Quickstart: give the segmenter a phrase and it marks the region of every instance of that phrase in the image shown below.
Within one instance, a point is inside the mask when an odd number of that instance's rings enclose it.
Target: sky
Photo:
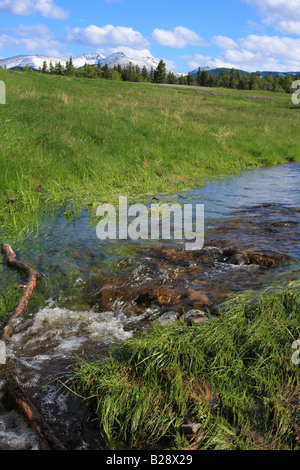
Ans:
[[[249,71],[300,71],[300,0],[109,0],[0,0],[0,57],[5,58],[21,54],[40,54],[60,58],[66,58],[86,53],[100,51],[104,56],[121,51],[132,57],[150,55],[163,60],[176,71],[186,73],[199,67],[232,67]]]

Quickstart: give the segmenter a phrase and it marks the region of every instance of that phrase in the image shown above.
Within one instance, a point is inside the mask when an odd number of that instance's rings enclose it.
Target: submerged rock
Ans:
[[[187,319],[189,325],[196,326],[207,322],[209,319],[208,315],[204,312],[200,310],[190,310],[190,311],[184,314],[183,317]]]
[[[204,307],[205,306],[209,307],[213,304],[206,294],[205,293],[193,290],[189,290],[188,298],[189,302],[190,303],[195,307],[200,309]]]
[[[279,253],[275,253],[267,254],[261,252],[247,251],[242,251],[244,252],[239,252],[230,257],[227,262],[230,264],[243,265],[241,264],[249,265],[254,264],[266,268],[272,268],[276,266],[287,262],[289,259],[288,257]]]

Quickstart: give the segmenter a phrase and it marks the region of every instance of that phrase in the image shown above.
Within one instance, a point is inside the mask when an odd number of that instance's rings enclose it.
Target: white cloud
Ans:
[[[265,14],[269,16],[279,16],[286,19],[295,20],[300,19],[300,0],[242,0],[246,3],[254,5]]]
[[[285,34],[295,34],[300,35],[300,31],[299,27],[300,23],[300,0],[242,0],[246,3],[256,6],[262,13],[265,17],[263,22],[267,25],[272,25],[278,30]]]
[[[19,27],[10,29],[8,28],[2,28],[1,32],[5,34],[0,35],[0,49],[4,49],[5,46],[14,48],[15,49],[25,49],[28,51],[37,53],[41,51],[54,49],[55,50],[64,48],[64,45],[57,41],[49,28],[42,24],[26,25],[21,24]]]
[[[194,70],[200,67],[201,68],[207,67],[214,68],[231,68],[232,64],[226,62],[219,57],[215,58],[215,57],[200,55],[202,54],[196,54],[192,56],[182,56],[182,59],[186,61],[188,66],[190,70]]]
[[[177,26],[179,27],[175,27],[173,31],[164,30],[162,29],[155,29],[152,34],[152,41],[160,45],[172,47],[177,48],[184,48],[188,45],[204,45],[205,42],[202,39],[198,34],[191,30],[182,26]]]
[[[224,37],[213,37],[211,41],[218,45],[223,50],[216,58],[197,54],[193,56],[186,56],[182,58],[186,60],[189,67],[194,69],[206,66],[216,68],[216,67],[237,68],[252,72],[259,70],[286,71],[300,71],[300,39],[296,39],[289,37],[285,37],[261,35],[256,35],[252,34],[245,37],[236,42]]]
[[[29,25],[25,25],[21,24],[16,28],[8,29],[10,28],[2,28],[2,31],[8,34],[13,35],[32,38],[32,37],[36,38],[37,37],[42,37],[45,39],[52,39],[54,36],[52,32],[45,25],[41,24]]]
[[[211,41],[212,41],[212,43],[217,45],[223,49],[235,49],[239,47],[237,43],[233,40],[230,38],[222,36],[214,36]]]
[[[283,33],[286,34],[291,34],[300,35],[300,21],[290,21],[280,20],[282,21],[277,21],[275,24],[276,29],[277,29]]]
[[[14,14],[18,15],[27,16],[39,13],[46,18],[63,20],[68,18],[68,12],[54,4],[52,0],[5,0],[0,2],[0,11]]]
[[[73,55],[70,51],[69,53],[67,52],[62,53],[62,52],[56,49],[44,49],[43,52],[45,55],[45,56],[58,58],[65,59],[69,59],[71,55],[72,57]]]
[[[132,29],[133,28],[119,26],[107,25],[103,27],[99,27],[94,25],[91,25],[85,28],[75,28],[70,30],[66,38],[67,41],[77,43],[84,45],[100,47],[107,46],[125,46],[138,49],[143,49],[148,47],[149,45],[148,41],[139,32]]]
[[[11,47],[17,50],[20,49],[25,49],[33,53],[36,53],[45,49],[52,48],[56,49],[61,47],[60,43],[54,40],[43,39],[39,38],[19,38],[13,37],[6,35],[0,35],[0,49],[2,50],[6,47]]]
[[[260,52],[266,57],[275,59],[276,61],[283,62],[287,64],[293,63],[293,64],[298,62],[300,67],[300,39],[294,39],[289,37],[250,35],[240,41],[242,48],[251,51]]]

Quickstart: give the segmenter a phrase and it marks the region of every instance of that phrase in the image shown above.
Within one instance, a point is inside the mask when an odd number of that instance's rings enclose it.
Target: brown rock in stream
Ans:
[[[160,306],[172,306],[177,304],[180,300],[181,296],[179,291],[175,291],[168,287],[161,287],[151,290],[147,290],[139,294],[134,300],[139,305],[143,305],[149,307],[153,303],[154,303]]]
[[[189,303],[191,304],[195,307],[199,309],[200,309],[206,306],[209,307],[213,304],[205,293],[193,290],[189,290],[188,299]]]
[[[269,268],[274,267],[279,264],[286,260],[286,257],[274,254],[269,255],[261,252],[248,251],[239,252],[234,254],[233,256],[229,258],[228,263],[233,264],[239,265],[243,264],[248,265],[253,264],[258,265],[262,267]]]

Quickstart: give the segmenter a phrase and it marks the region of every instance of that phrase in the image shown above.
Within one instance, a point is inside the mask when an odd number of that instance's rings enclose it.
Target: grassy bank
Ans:
[[[38,226],[38,215],[49,207],[70,202],[76,207],[112,200],[120,194],[131,196],[159,191],[173,191],[199,186],[209,179],[236,173],[245,169],[300,159],[300,143],[298,137],[300,113],[292,103],[289,95],[280,94],[281,101],[252,100],[241,96],[218,96],[198,94],[182,89],[108,81],[51,76],[35,73],[0,70],[0,79],[7,84],[7,104],[0,107],[1,140],[0,145],[0,221],[2,230],[7,229],[10,235],[19,236],[27,232],[30,226]],[[274,98],[274,93],[259,92],[259,96],[270,96]]]
[[[300,336],[299,322],[300,294],[296,289],[273,294],[264,294],[256,304],[248,304],[245,297],[205,325],[194,327],[180,321],[167,326],[157,326],[120,346],[117,355],[96,360],[80,360],[74,368],[73,390],[84,397],[98,423],[99,434],[108,448],[147,448],[220,450],[225,449],[299,449],[300,427],[299,401],[300,393],[299,365],[292,362],[292,344]],[[185,436],[180,429],[181,424],[190,422],[201,424],[200,429],[195,436]]]

